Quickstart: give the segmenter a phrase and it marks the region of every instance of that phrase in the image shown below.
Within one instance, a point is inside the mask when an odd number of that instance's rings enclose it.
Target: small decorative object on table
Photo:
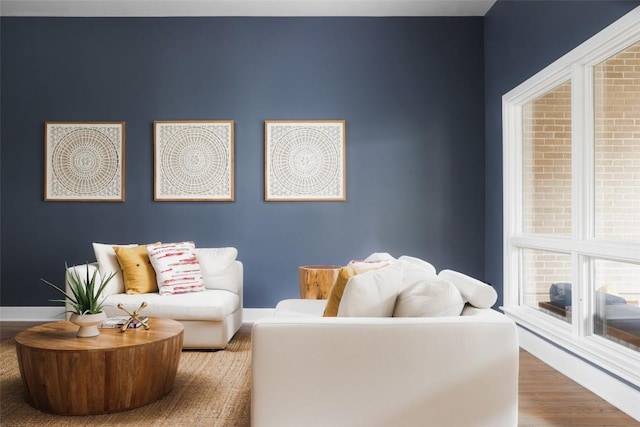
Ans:
[[[130,329],[135,329],[139,328],[148,323],[148,316],[140,316],[139,319],[134,319],[132,320],[130,316],[116,316],[105,319],[100,325],[99,328],[104,329],[121,329],[129,321],[127,328]]]
[[[145,316],[140,317],[139,312],[147,306],[147,302],[142,302],[139,308],[131,313],[125,309],[122,303],[118,304],[118,308],[126,312],[130,316],[120,328],[121,332],[125,332],[129,328],[131,328],[131,324],[134,324],[133,328],[139,327],[141,325],[147,330],[150,328],[148,324],[148,318]]]
[[[100,297],[108,282],[115,276],[115,272],[105,278],[101,278],[99,285],[96,279],[97,270],[90,278],[88,265],[87,264],[86,278],[81,278],[79,271],[70,269],[66,263],[65,265],[69,291],[67,292],[54,284],[43,279],[40,280],[54,288],[65,297],[61,300],[52,300],[50,301],[69,302],[73,309],[69,321],[79,326],[77,337],[93,337],[99,335],[98,325],[106,319],[106,315],[102,310],[104,299],[101,302]]]

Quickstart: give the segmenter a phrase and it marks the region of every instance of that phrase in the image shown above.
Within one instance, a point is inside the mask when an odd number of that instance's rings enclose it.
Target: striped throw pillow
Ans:
[[[202,291],[205,290],[203,283],[202,272],[195,251],[195,246],[193,242],[180,242],[176,243],[168,243],[148,246],[148,252],[151,263],[156,273],[158,287],[160,295],[168,295]]]

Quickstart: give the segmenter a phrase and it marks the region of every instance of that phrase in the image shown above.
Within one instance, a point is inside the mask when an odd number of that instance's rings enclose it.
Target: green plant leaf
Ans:
[[[81,276],[77,268],[70,268],[65,262],[65,276],[68,284],[69,292],[64,290],[60,287],[44,279],[42,281],[55,289],[63,295],[65,299],[52,301],[64,302],[69,304],[74,310],[66,310],[79,314],[95,314],[101,312],[104,305],[105,298],[101,298],[103,292],[108,283],[112,280],[116,273],[114,272],[105,278],[101,277],[99,283],[97,279],[98,273],[96,269],[90,277],[88,262],[86,265],[86,274],[84,280]]]

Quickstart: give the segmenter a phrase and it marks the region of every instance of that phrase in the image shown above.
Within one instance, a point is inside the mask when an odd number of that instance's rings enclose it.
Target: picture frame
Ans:
[[[265,201],[346,201],[346,148],[346,120],[266,120],[265,125],[265,166]]]
[[[44,200],[62,202],[121,202],[125,200],[125,122],[93,121],[45,121],[44,129]]]
[[[154,121],[154,201],[234,201],[235,196],[234,179],[235,147],[234,120],[183,120],[179,121]]]

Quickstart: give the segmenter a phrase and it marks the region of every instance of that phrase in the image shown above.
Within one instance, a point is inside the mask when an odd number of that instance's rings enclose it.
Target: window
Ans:
[[[640,40],[595,66],[594,70],[595,168],[595,234],[596,238],[640,241]]]
[[[527,234],[547,234],[570,237],[572,225],[571,218],[572,190],[571,181],[571,82],[567,81],[536,98],[523,106],[523,157],[524,230]]]
[[[503,99],[504,138],[504,312],[521,325],[640,387],[640,287],[640,7],[505,95]]]

